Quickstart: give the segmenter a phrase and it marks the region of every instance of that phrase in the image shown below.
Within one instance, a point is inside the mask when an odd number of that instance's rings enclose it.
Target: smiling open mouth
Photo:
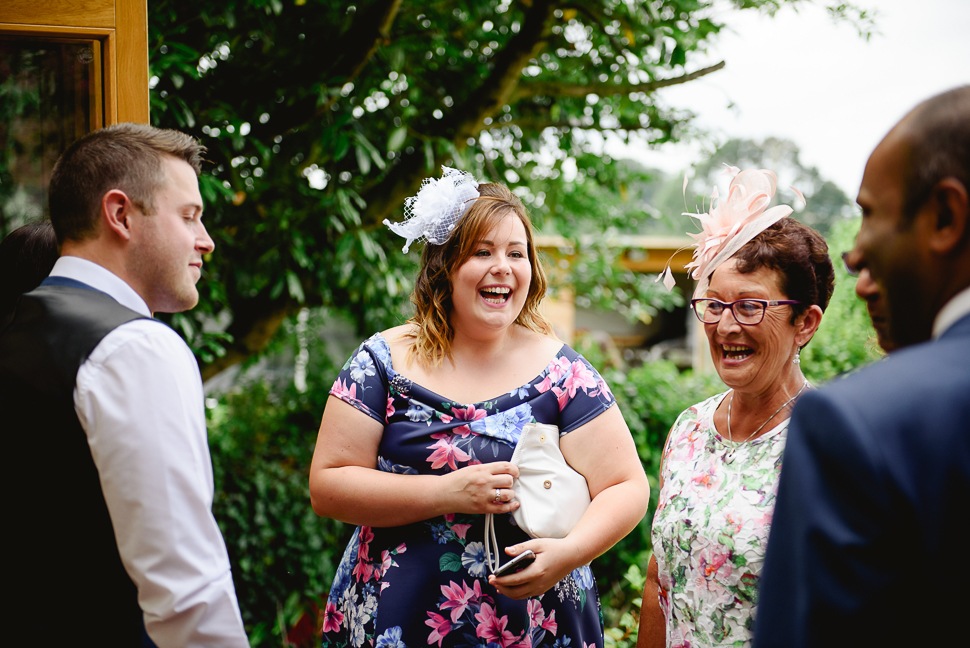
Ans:
[[[479,290],[480,294],[488,303],[490,303],[498,305],[507,302],[511,294],[511,289],[504,287],[490,287]]]
[[[722,351],[724,359],[739,360],[744,359],[753,353],[752,349],[746,346],[726,345],[722,345]]]

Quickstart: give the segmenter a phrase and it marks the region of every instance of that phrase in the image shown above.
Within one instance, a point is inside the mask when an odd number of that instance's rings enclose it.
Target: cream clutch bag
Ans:
[[[584,514],[591,501],[586,478],[568,465],[559,447],[559,431],[557,426],[537,423],[531,423],[524,426],[521,437],[514,451],[511,462],[519,467],[520,476],[513,484],[514,497],[520,502],[520,507],[512,514],[518,526],[529,535],[536,538],[542,537],[561,538],[568,534]]]
[[[582,517],[591,502],[588,486],[585,478],[567,464],[559,446],[559,431],[556,425],[529,423],[524,426],[520,439],[514,450],[511,462],[518,466],[520,474],[513,484],[514,495],[521,505],[512,514],[517,525],[530,536],[536,538],[546,537],[557,538],[565,537]],[[491,554],[499,555],[492,518],[490,513],[486,518],[486,552],[488,561],[491,566]]]

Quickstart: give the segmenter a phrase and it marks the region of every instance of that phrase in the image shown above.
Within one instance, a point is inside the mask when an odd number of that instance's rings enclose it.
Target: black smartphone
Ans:
[[[525,569],[535,561],[536,557],[535,553],[530,550],[526,550],[521,554],[513,558],[506,563],[500,566],[494,573],[495,577],[500,577],[511,574],[517,573]]]

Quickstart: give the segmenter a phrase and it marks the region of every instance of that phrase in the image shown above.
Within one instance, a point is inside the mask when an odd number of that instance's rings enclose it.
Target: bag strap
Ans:
[[[496,535],[494,517],[490,512],[485,518],[485,541],[486,563],[490,572],[494,573],[499,566],[500,560],[499,548]],[[492,556],[494,553],[494,564]]]

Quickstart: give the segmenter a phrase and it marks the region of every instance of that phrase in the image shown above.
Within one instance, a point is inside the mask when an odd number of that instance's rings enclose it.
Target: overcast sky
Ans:
[[[821,7],[807,6],[796,12],[787,8],[770,18],[751,11],[733,12],[726,19],[731,29],[722,33],[711,54],[711,61],[726,60],[727,68],[699,80],[663,90],[661,96],[669,105],[693,110],[698,115],[697,124],[711,130],[720,140],[736,137],[759,139],[774,136],[791,139],[801,148],[803,164],[816,166],[824,178],[833,180],[854,199],[867,157],[889,129],[920,100],[970,81],[970,0],[855,0],[857,5],[878,11],[876,32],[867,43],[850,24],[835,24]],[[677,174],[704,157],[699,145],[667,145],[655,151],[630,150],[627,154],[653,167]]]

